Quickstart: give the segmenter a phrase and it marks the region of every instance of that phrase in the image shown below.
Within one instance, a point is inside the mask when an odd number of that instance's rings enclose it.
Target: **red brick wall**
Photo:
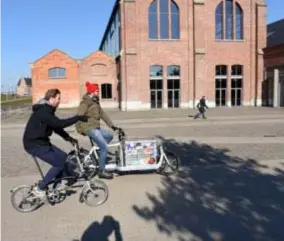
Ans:
[[[41,98],[42,98],[47,90],[51,88],[57,88],[61,90],[62,96],[61,107],[74,107],[78,106],[82,96],[86,91],[85,82],[87,81],[101,85],[105,83],[112,84],[112,99],[102,100],[102,106],[115,108],[118,106],[117,99],[118,98],[117,87],[116,64],[114,59],[100,51],[92,54],[82,60],[75,60],[59,50],[53,50],[46,55],[34,62],[31,67],[33,83],[33,103],[37,102]],[[66,68],[66,78],[60,78],[53,79],[48,77],[48,70],[55,67]]]
[[[81,61],[80,66],[80,94],[81,96],[86,93],[86,87],[85,85],[86,81],[93,83],[99,84],[101,87],[101,84],[112,84],[112,99],[101,100],[102,106],[117,107],[117,97],[118,99],[117,87],[116,64],[115,59],[100,51],[97,52],[93,53]]]
[[[122,80],[126,79],[124,95],[123,100],[141,102],[144,109],[150,101],[149,86],[149,69],[150,65],[164,65],[164,86],[166,86],[166,67],[169,65],[180,65],[181,69],[181,102],[185,107],[193,103],[195,93],[195,99],[199,99],[202,95],[206,95],[210,103],[214,106],[215,98],[215,65],[224,64],[228,66],[228,103],[230,106],[230,74],[232,65],[243,65],[243,77],[244,81],[243,94],[243,105],[250,105],[258,98],[261,91],[259,83],[262,79],[261,73],[263,72],[263,58],[261,54],[258,54],[258,48],[261,49],[265,46],[266,32],[266,7],[261,5],[258,8],[255,0],[241,0],[237,1],[243,9],[244,23],[244,40],[240,41],[215,41],[215,9],[221,0],[216,0],[204,1],[206,4],[193,4],[194,1],[180,0],[174,1],[178,4],[180,13],[180,32],[181,36],[180,40],[149,40],[148,33],[148,9],[152,0],[139,0],[123,3],[121,12],[122,18],[122,45],[123,51],[122,62]],[[164,103],[167,103],[166,88],[164,88]],[[256,23],[258,23],[258,29],[256,29]],[[258,89],[256,92],[256,85]]]
[[[79,87],[79,72],[78,63],[73,59],[64,53],[58,50],[53,50],[46,55],[36,61],[32,64],[32,68],[33,92],[33,103],[37,102],[41,98],[42,98],[47,90],[51,88],[59,88],[62,94],[61,107],[75,106],[78,105],[80,98],[78,89]],[[66,78],[58,79],[52,79],[48,77],[48,70],[55,67],[66,68]]]

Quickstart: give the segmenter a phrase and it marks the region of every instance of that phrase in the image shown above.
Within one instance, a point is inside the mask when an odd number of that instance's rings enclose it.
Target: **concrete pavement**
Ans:
[[[237,110],[229,115],[214,114],[207,120],[193,120],[181,113],[174,116],[146,114],[139,122],[139,117],[123,118],[116,117],[115,121],[125,128],[129,136],[141,138],[158,134],[165,137],[170,148],[182,158],[182,171],[177,175],[168,179],[155,174],[138,174],[119,176],[110,181],[105,181],[110,191],[110,197],[104,205],[93,209],[78,202],[78,193],[69,197],[62,203],[53,207],[45,206],[30,214],[20,214],[11,207],[9,190],[14,186],[33,183],[39,178],[35,165],[22,149],[21,139],[22,133],[22,123],[4,123],[1,134],[2,146],[2,240],[25,241],[50,240],[61,241],[80,240],[84,241],[105,240],[138,240],[211,241],[219,240],[232,241],[236,240],[279,241],[284,239],[284,232],[281,225],[284,221],[284,147],[284,115],[282,110],[267,109],[255,113]],[[71,151],[71,146],[60,138],[53,136],[54,143],[67,151]],[[88,139],[77,135],[73,130],[69,128],[70,134],[79,138],[81,145],[90,148]],[[42,164],[45,171],[49,165]]]

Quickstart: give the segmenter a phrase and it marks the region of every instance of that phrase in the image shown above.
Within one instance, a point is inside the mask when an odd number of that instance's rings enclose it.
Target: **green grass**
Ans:
[[[32,104],[32,97],[27,97],[16,99],[6,101],[6,99],[4,96],[4,100],[1,95],[1,107],[9,107],[13,108],[18,107],[29,104]]]

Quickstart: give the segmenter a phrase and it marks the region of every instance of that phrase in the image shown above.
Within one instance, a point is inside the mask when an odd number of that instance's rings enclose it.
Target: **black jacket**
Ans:
[[[199,104],[198,102],[197,108],[202,111],[206,110],[204,109],[207,108],[208,110],[208,105],[207,107],[205,99],[200,99]]]
[[[47,101],[42,100],[38,103],[32,107],[33,112],[29,119],[24,132],[23,139],[23,143],[25,150],[30,150],[42,146],[50,145],[50,136],[52,135],[53,131],[65,139],[69,137],[69,134],[62,129],[72,125],[78,121],[78,115],[67,119],[60,119],[55,116],[55,108],[48,104]]]

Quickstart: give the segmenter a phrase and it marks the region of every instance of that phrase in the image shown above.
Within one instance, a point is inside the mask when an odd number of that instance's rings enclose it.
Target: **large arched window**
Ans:
[[[243,11],[239,4],[236,4],[235,10],[236,8],[235,23],[235,38],[238,40],[242,40],[243,38]]]
[[[242,40],[243,38],[243,11],[240,5],[234,1],[232,0],[223,0],[217,5],[215,13],[215,38],[218,40]],[[225,19],[225,21],[222,20]]]
[[[150,5],[148,10],[148,14],[149,38],[152,39],[180,39],[180,31],[179,10],[178,5],[172,0],[154,0]]]
[[[51,78],[65,78],[66,76],[66,70],[65,68],[55,67],[57,68],[52,68],[48,70],[48,77]]]
[[[224,28],[223,21],[223,2],[221,2],[217,7],[215,13],[215,22],[216,39],[220,40],[223,39],[223,33],[224,29],[223,26]]]

